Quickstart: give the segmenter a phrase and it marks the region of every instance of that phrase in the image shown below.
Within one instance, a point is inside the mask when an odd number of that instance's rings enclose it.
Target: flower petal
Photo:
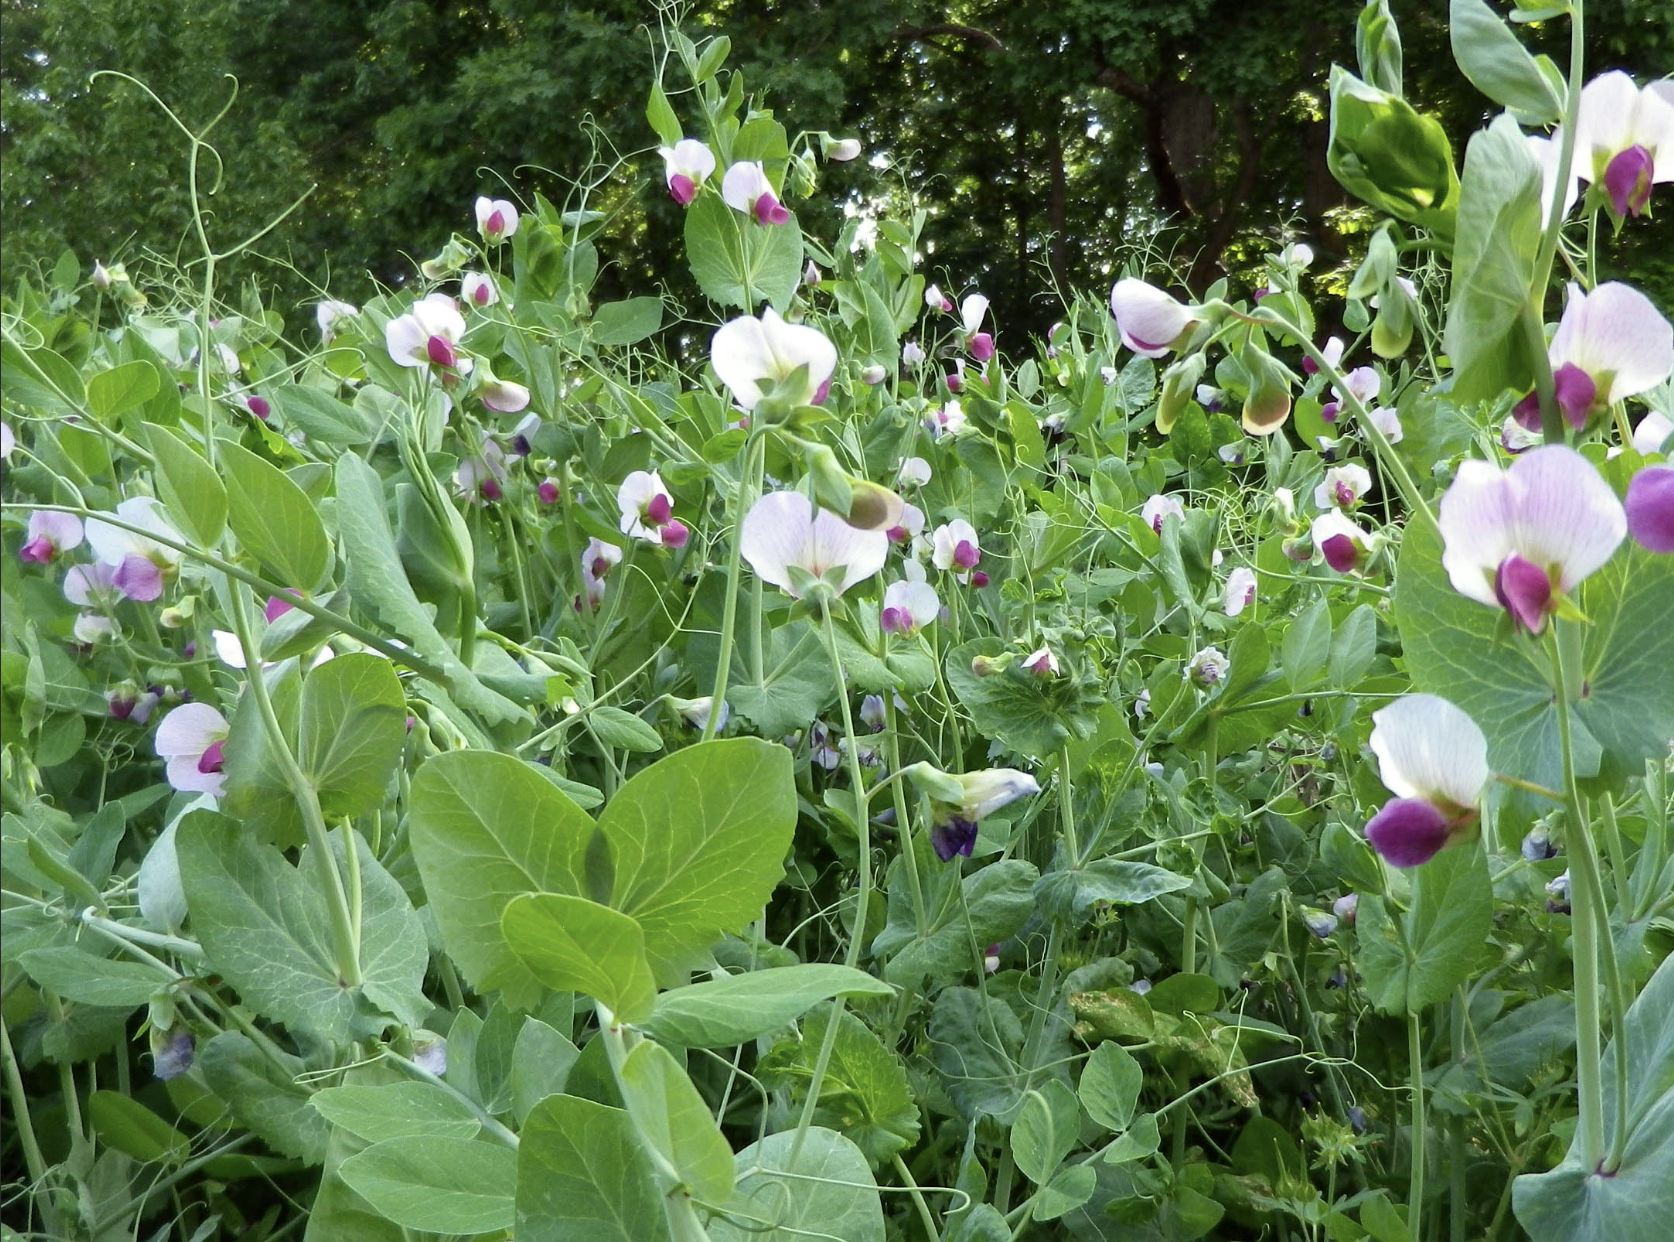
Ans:
[[[229,724],[219,711],[206,703],[183,703],[171,711],[159,725],[154,742],[155,752],[162,757],[189,756],[194,767],[205,750],[214,742],[226,738]]]
[[[845,570],[838,588],[839,593],[879,573],[888,557],[889,539],[884,530],[862,530],[851,526],[839,516],[821,508],[813,519],[804,567],[819,576],[840,565]]]
[[[1584,295],[1574,286],[1549,351],[1554,371],[1571,362],[1586,372],[1598,387],[1597,401],[1608,405],[1659,386],[1674,370],[1674,329],[1643,293],[1619,282],[1605,282]]]
[[[744,518],[741,529],[741,554],[761,580],[786,590],[790,589],[789,565],[801,565],[803,549],[810,537],[813,520],[812,505],[804,494],[794,491],[780,491],[766,494],[754,503]]]
[[[1451,834],[1451,823],[1439,810],[1424,800],[1415,798],[1396,798],[1387,803],[1366,826],[1366,836],[1373,846],[1391,865],[1404,868],[1418,866],[1428,861],[1447,844]]]
[[[1674,553],[1674,465],[1654,465],[1640,469],[1629,483],[1625,507],[1628,527],[1635,541],[1650,551],[1663,554]]]
[[[1448,700],[1431,694],[1408,694],[1371,715],[1374,725],[1369,744],[1379,761],[1380,775],[1385,786],[1400,797],[1425,799],[1450,804],[1464,810],[1475,807],[1491,775],[1487,762],[1485,737],[1470,716]]]

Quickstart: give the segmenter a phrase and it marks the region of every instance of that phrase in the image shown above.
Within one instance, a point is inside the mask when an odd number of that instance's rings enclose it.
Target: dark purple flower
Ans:
[[[953,816],[944,822],[935,824],[931,831],[931,843],[938,857],[944,862],[950,861],[957,855],[971,857],[977,837],[977,824],[975,820]]]

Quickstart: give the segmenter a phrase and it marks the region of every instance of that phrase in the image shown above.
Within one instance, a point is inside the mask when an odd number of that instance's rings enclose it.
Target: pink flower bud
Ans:
[[[546,478],[538,485],[537,494],[541,503],[545,505],[551,505],[557,502],[560,496],[558,483],[554,479]]]

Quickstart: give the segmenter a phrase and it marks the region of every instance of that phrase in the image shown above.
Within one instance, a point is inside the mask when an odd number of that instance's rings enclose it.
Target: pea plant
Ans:
[[[486,196],[406,284],[353,304],[323,295],[307,333],[216,270],[260,240],[220,237],[207,204],[212,132],[182,125],[199,254],[178,269],[153,261],[13,273],[4,302],[4,1238],[387,1241],[433,1236],[547,1242],[1015,1242],[1019,1239],[1646,1239],[1666,1237],[1674,1175],[1674,887],[1669,750],[1674,733],[1674,341],[1664,313],[1595,265],[1597,230],[1646,228],[1657,185],[1674,177],[1674,89],[1582,65],[1582,0],[1510,15],[1569,27],[1574,54],[1561,70],[1480,0],[1449,6],[1458,65],[1501,113],[1456,156],[1441,126],[1403,96],[1401,40],[1385,0],[1370,0],[1358,20],[1358,72],[1332,70],[1330,167],[1379,216],[1364,261],[1328,282],[1302,239],[1273,247],[1254,290],[1182,290],[1136,248],[1108,294],[1070,296],[1045,339],[1014,339],[960,273],[927,271],[927,211],[863,212],[823,240],[798,223],[824,162],[861,156],[857,140],[787,130],[727,65],[728,40],[663,29],[646,114],[659,154],[625,162],[560,204]],[[601,301],[612,186],[651,175],[680,207],[697,308],[657,293]]]

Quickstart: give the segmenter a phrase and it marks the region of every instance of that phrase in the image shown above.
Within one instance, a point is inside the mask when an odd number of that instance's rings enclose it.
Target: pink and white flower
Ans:
[[[798,598],[816,581],[824,581],[837,595],[880,572],[888,555],[889,539],[883,531],[858,530],[839,516],[822,508],[817,510],[801,491],[776,491],[760,497],[745,516],[740,533],[742,554],[759,578]]]
[[[503,488],[508,472],[506,455],[499,442],[486,432],[483,436],[479,455],[462,460],[455,471],[454,480],[457,492],[470,502],[496,502],[504,498]]]
[[[486,242],[497,244],[516,234],[520,223],[519,212],[515,205],[507,200],[492,199],[486,196],[480,196],[475,200],[474,211],[479,233]]]
[[[478,396],[486,408],[497,413],[519,413],[528,406],[531,396],[528,387],[514,382],[494,379],[478,388]],[[537,416],[536,420],[537,430],[539,421]]]
[[[1037,677],[1043,678],[1057,675],[1059,671],[1059,661],[1048,645],[1043,645],[1023,660],[1022,667]]]
[[[1674,370],[1674,329],[1644,294],[1620,282],[1607,282],[1584,294],[1576,283],[1569,286],[1568,302],[1548,350],[1559,408],[1572,427],[1582,428],[1596,412],[1662,384]],[[1520,423],[1529,430],[1540,430],[1539,397],[1531,391],[1513,410]]]
[[[770,389],[776,401],[792,406],[823,403],[837,362],[837,348],[815,328],[785,322],[775,309],[768,307],[760,318],[740,316],[720,327],[711,341],[710,358],[716,373],[741,408],[752,412]]]
[[[78,547],[83,542],[84,534],[82,521],[73,514],[42,510],[31,513],[26,526],[26,540],[19,550],[20,559],[39,564],[49,564],[61,553]]]
[[[714,702],[712,694],[691,699],[671,698],[670,702],[685,722],[692,727],[703,730],[708,728],[710,717],[714,710]],[[730,706],[723,700],[720,705],[717,730],[724,729],[730,716]]]
[[[1319,351],[1333,369],[1339,366],[1346,347],[1342,337],[1331,336]],[[1320,371],[1320,366],[1311,355],[1304,355],[1301,362],[1302,371],[1309,376]]]
[[[1643,468],[1636,472],[1629,484],[1624,508],[1629,532],[1632,538],[1647,550],[1662,554],[1674,553],[1674,465],[1654,464]]]
[[[214,708],[204,703],[186,703],[172,710],[160,724],[154,742],[155,752],[166,760],[166,780],[176,790],[220,796],[225,790],[224,744],[230,730],[227,720]]]
[[[1140,514],[1141,520],[1160,536],[1166,516],[1172,515],[1183,520],[1185,509],[1183,504],[1174,497],[1162,494],[1153,494],[1143,504]]]
[[[1216,647],[1211,646],[1198,650],[1182,671],[1183,677],[1206,689],[1211,688],[1224,680],[1230,668],[1229,658]]]
[[[1674,87],[1660,81],[1639,89],[1628,74],[1614,70],[1592,80],[1582,90],[1577,128],[1577,176],[1601,186],[1608,198],[1615,217],[1639,216],[1648,202],[1653,184],[1674,181]]]
[[[178,551],[151,538],[117,527],[97,518],[89,518],[85,525],[86,539],[98,560],[111,569],[111,584],[127,598],[147,603],[161,597],[166,577],[177,571],[182,556]],[[160,503],[152,497],[128,498],[117,505],[114,516],[129,525],[178,542],[182,538],[162,515]]]
[[[1543,445],[1520,456],[1506,472],[1482,461],[1463,461],[1454,481],[1440,502],[1438,520],[1444,543],[1442,562],[1455,589],[1487,606],[1506,608],[1517,628],[1539,634],[1548,616],[1585,578],[1608,561],[1627,532],[1627,519],[1621,503],[1596,468],[1578,453],[1562,445]]]
[[[1316,486],[1313,499],[1318,508],[1351,508],[1372,491],[1372,479],[1365,467],[1355,464],[1329,467],[1322,483]]]
[[[659,547],[683,548],[689,537],[689,529],[672,515],[672,499],[657,472],[635,471],[627,476],[619,487],[617,496],[620,514],[619,529],[624,534]]]
[[[1382,434],[1387,442],[1392,445],[1400,442],[1403,438],[1404,432],[1398,412],[1393,407],[1373,406],[1367,410],[1367,421]]]
[[[715,170],[717,160],[705,143],[695,139],[683,138],[672,147],[659,148],[659,153],[665,161],[665,178],[671,198],[682,206],[687,206],[695,199],[701,187]]]
[[[989,299],[978,292],[965,296],[961,304],[961,317],[967,348],[972,358],[980,364],[985,363],[993,357],[995,351],[992,335],[979,329],[990,305]]]
[[[956,436],[964,430],[966,425],[966,417],[958,400],[950,398],[947,402],[930,412],[925,421],[926,429],[936,436],[949,435]]]
[[[67,570],[62,586],[63,593],[68,601],[84,608],[109,611],[124,597],[114,582],[115,567],[99,562],[88,564],[74,565]]]
[[[1223,609],[1228,617],[1236,617],[1247,607],[1255,601],[1258,584],[1256,574],[1250,567],[1239,566],[1230,571],[1224,590]]]
[[[1316,550],[1333,570],[1340,573],[1354,573],[1360,571],[1369,560],[1376,545],[1375,537],[1348,518],[1341,510],[1334,508],[1316,517],[1311,526],[1310,533]]]
[[[315,308],[315,319],[324,343],[330,343],[336,333],[336,326],[340,321],[359,315],[359,309],[353,305],[342,301],[328,299],[317,304]]]
[[[606,595],[606,578],[610,569],[622,560],[623,550],[618,546],[592,537],[581,557],[581,583],[588,603],[596,609]]]
[[[941,605],[936,590],[925,581],[909,577],[892,583],[885,590],[880,618],[880,628],[886,633],[908,636],[935,622],[939,617]]]
[[[1110,303],[1123,344],[1135,353],[1148,358],[1161,358],[1171,351],[1200,320],[1192,311],[1165,292],[1139,279],[1125,278],[1115,283],[1110,298]]]
[[[492,306],[498,302],[499,296],[492,278],[485,274],[467,271],[461,279],[461,296],[466,303],[480,309]]]
[[[1542,223],[1550,217],[1557,191],[1557,180],[1561,158],[1562,127],[1558,128],[1551,136],[1527,135],[1525,139],[1528,149],[1540,168],[1542,176]],[[1577,147],[1575,165],[1571,168],[1569,181],[1564,190],[1562,216],[1568,216],[1578,197],[1578,166],[1585,158]]]
[[[910,503],[903,502],[901,514],[896,526],[887,529],[886,534],[891,542],[899,544],[911,542],[918,543],[926,524],[925,517],[921,509]]]
[[[1674,422],[1658,411],[1650,411],[1634,429],[1631,439],[1631,445],[1635,451],[1645,456],[1663,451],[1674,432]]]
[[[1321,412],[1321,417],[1327,422],[1335,422],[1343,404],[1352,396],[1364,408],[1368,408],[1381,392],[1381,378],[1373,367],[1363,366],[1346,372],[1342,386],[1332,385],[1333,401],[1326,403]]]
[[[722,184],[722,196],[727,205],[767,226],[785,224],[792,218],[789,212],[779,201],[760,161],[742,161],[733,164],[725,173]]]
[[[1470,716],[1448,700],[1429,694],[1410,694],[1373,713],[1370,746],[1378,761],[1381,780],[1395,796],[1367,823],[1366,836],[1378,853],[1396,867],[1415,867],[1427,861],[1447,845],[1471,833],[1477,821],[1481,796],[1492,775],[1487,762],[1485,737]]]
[[[955,519],[936,528],[932,534],[932,562],[938,570],[969,572],[981,562],[981,551],[977,530],[965,519]]]
[[[932,468],[923,457],[911,456],[902,460],[898,473],[898,484],[903,487],[914,486],[924,486],[932,480]]]
[[[466,331],[466,325],[452,298],[445,294],[434,293],[414,303],[409,313],[391,319],[385,326],[386,347],[393,361],[404,367],[416,368],[436,367],[466,375],[472,369],[472,360],[462,355],[457,348]]]
[[[945,296],[938,285],[931,284],[926,288],[923,296],[926,307],[931,310],[939,311],[943,313],[952,313],[954,309],[953,302]]]

